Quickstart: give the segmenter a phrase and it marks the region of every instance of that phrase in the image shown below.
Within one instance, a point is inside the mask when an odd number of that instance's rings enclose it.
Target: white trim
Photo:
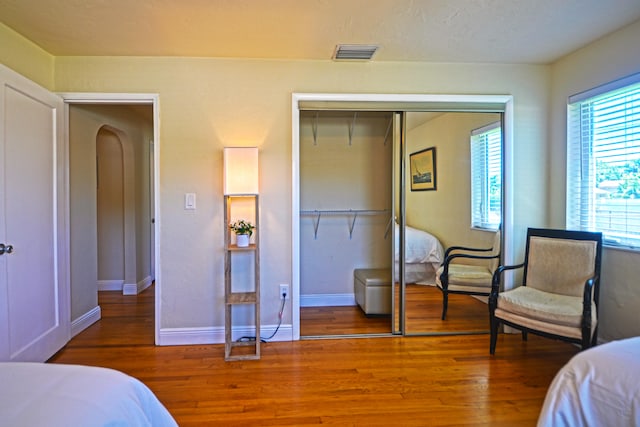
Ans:
[[[155,292],[155,336],[154,338],[156,345],[159,345],[160,339],[161,313],[162,302],[161,291],[161,263],[160,254],[161,242],[160,227],[161,221],[160,196],[160,112],[159,95],[155,95],[153,99],[153,124],[154,128],[153,133],[153,147],[154,173],[153,180],[154,208],[151,214],[154,219],[153,228],[154,226],[154,250],[155,258],[153,261],[155,264],[154,270]]]
[[[65,103],[74,104],[152,104],[158,101],[160,95],[152,93],[71,93],[59,92],[58,95],[62,97]]]
[[[125,285],[123,280],[97,280],[97,291],[122,291]]]
[[[500,121],[496,121],[489,124],[483,126],[479,128],[474,129],[471,131],[471,135],[474,136],[480,134],[485,133],[490,131],[501,127],[501,123]]]
[[[123,295],[137,295],[150,286],[153,281],[151,276],[147,276],[147,277],[139,281],[135,284],[124,284],[122,288]]]
[[[123,285],[122,292],[123,295],[137,295],[138,293],[138,284],[134,283],[133,284],[129,283]]]
[[[71,322],[71,338],[83,331],[94,323],[101,319],[101,310],[100,306],[97,306],[92,309]]]
[[[291,255],[292,265],[292,281],[290,291],[292,326],[292,340],[296,341],[300,339],[300,212],[300,167],[299,163],[300,159],[300,145],[299,141],[300,133],[300,128],[299,123],[300,117],[299,102],[302,98],[302,94],[298,94],[294,93],[292,97],[292,182],[292,220],[291,224],[292,230],[292,251]]]
[[[194,328],[161,328],[159,334],[160,340],[156,343],[161,346],[170,345],[225,344],[225,336],[224,325],[218,327]],[[268,342],[283,341],[291,341],[292,325],[281,325],[274,337],[268,340]],[[234,327],[232,330],[232,339],[237,339],[244,336],[255,336],[255,327],[246,326],[244,327]],[[267,326],[261,326],[261,334],[263,338],[272,336],[278,325],[269,325]]]
[[[300,307],[311,307],[334,306],[356,306],[355,294],[351,293],[345,293],[343,294],[318,294],[300,295]]]
[[[570,104],[585,101],[603,94],[635,84],[640,82],[640,73],[636,73],[601,85],[576,94],[569,96],[567,102]]]
[[[307,101],[323,101],[393,103],[441,103],[445,104],[457,103],[468,105],[503,104],[504,110],[504,183],[503,237],[504,235],[503,259],[505,264],[514,264],[513,239],[512,235],[513,225],[513,130],[514,123],[513,116],[513,95],[467,95],[445,94],[363,94],[299,93],[292,93],[292,220],[291,225],[292,247],[292,281],[291,288],[293,339],[298,341],[300,337],[300,244],[299,240],[300,230],[300,198],[299,171],[300,102]],[[513,272],[505,275],[506,288],[513,287]]]
[[[153,276],[149,275],[137,283],[137,292],[139,293],[143,291],[149,287],[153,282]]]
[[[502,251],[503,263],[506,265],[512,265],[516,263],[513,237],[514,215],[514,140],[514,112],[513,97],[509,96],[505,102],[505,106],[503,118],[503,129],[504,143],[503,148],[504,180],[503,184],[504,204],[502,223],[502,228],[503,246]],[[511,270],[504,273],[504,290],[510,289],[514,287],[515,270]]]
[[[474,95],[452,94],[369,94],[363,93],[359,94],[341,93],[336,94],[326,93],[294,93],[292,94],[296,109],[298,109],[298,103],[302,101],[343,102],[408,103],[442,103],[446,104],[457,103],[468,105],[469,104],[503,104],[512,99],[512,95]]]
[[[154,212],[151,213],[155,221],[154,225],[155,229],[155,314],[154,322],[155,326],[155,344],[160,346],[161,303],[162,299],[161,274],[161,262],[159,254],[161,253],[161,236],[159,232],[161,223],[160,206],[160,147],[161,143],[160,134],[159,94],[149,93],[58,93],[66,104],[151,104],[153,108],[153,126],[154,172],[153,181],[155,198],[154,203]],[[70,272],[70,259],[67,259],[67,268]],[[69,183],[67,178],[66,190],[69,191]],[[66,119],[68,128],[68,115]]]

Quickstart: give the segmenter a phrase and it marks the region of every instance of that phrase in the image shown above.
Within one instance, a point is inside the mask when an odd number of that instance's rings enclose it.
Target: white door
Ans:
[[[67,269],[65,179],[65,153],[63,139],[63,103],[62,99],[0,64],[0,243],[5,245],[0,256],[0,361],[45,361],[66,344],[70,336],[70,299]]]

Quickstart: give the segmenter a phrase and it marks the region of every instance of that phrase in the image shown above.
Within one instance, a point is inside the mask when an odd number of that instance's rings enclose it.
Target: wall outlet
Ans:
[[[289,285],[287,284],[281,284],[279,285],[280,293],[279,295],[281,299],[282,297],[282,295],[286,294],[285,300],[290,298]]]

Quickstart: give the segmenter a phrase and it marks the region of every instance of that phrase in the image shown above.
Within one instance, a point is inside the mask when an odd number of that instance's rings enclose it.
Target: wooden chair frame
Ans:
[[[520,330],[523,340],[527,341],[527,332],[553,339],[557,339],[578,344],[584,349],[597,345],[597,323],[592,334],[592,315],[591,308],[593,299],[596,309],[596,316],[599,303],[599,294],[602,248],[602,234],[598,232],[576,231],[551,229],[529,228],[527,234],[525,256],[525,261],[521,264],[506,266],[499,266],[493,276],[491,292],[489,298],[490,326],[490,354],[495,354],[495,350],[499,325],[504,324]],[[581,326],[581,339],[550,333],[533,329],[499,318],[495,316],[502,274],[506,271],[524,268],[522,286],[526,286],[526,282],[529,263],[529,249],[530,241],[533,236],[562,239],[597,241],[594,275],[585,281],[583,295],[583,308]]]
[[[448,294],[454,294],[488,296],[490,295],[490,289],[485,292],[472,291],[452,290],[448,290],[448,272],[450,263],[456,259],[480,259],[484,260],[499,259],[501,255],[501,251],[494,255],[477,255],[473,253],[486,252],[491,252],[494,250],[494,246],[487,248],[479,248],[460,246],[452,246],[445,250],[444,257],[443,270],[440,276],[440,281],[443,288],[437,287],[443,293],[443,307],[441,319],[445,320],[448,307]],[[473,252],[471,253],[464,253],[466,252]]]

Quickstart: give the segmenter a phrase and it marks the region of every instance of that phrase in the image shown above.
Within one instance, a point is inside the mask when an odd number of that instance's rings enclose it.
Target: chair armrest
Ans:
[[[596,274],[590,278],[585,281],[583,296],[583,318],[582,316],[583,327],[590,327],[592,315],[591,310],[591,306],[593,290],[595,284],[599,280],[599,276]]]
[[[453,254],[446,257],[443,263],[443,265],[447,265],[457,258],[470,259],[492,259],[499,258],[501,254],[491,255],[482,255],[462,254]]]
[[[456,251],[461,251],[480,252],[485,252],[492,251],[494,247],[488,248],[476,248],[460,246],[452,246],[448,248],[447,248],[444,254],[445,259],[451,252]]]
[[[497,299],[500,288],[501,277],[503,272],[505,271],[518,269],[524,267],[525,263],[524,262],[516,265],[502,265],[497,268],[493,275],[492,284],[489,300],[490,309],[495,309],[497,303]]]
[[[441,277],[443,276],[447,277],[448,273],[449,265],[453,260],[457,258],[470,259],[492,259],[499,258],[501,254],[491,255],[483,255],[461,254],[453,254],[445,257],[445,259],[441,265],[444,267],[442,272]]]

